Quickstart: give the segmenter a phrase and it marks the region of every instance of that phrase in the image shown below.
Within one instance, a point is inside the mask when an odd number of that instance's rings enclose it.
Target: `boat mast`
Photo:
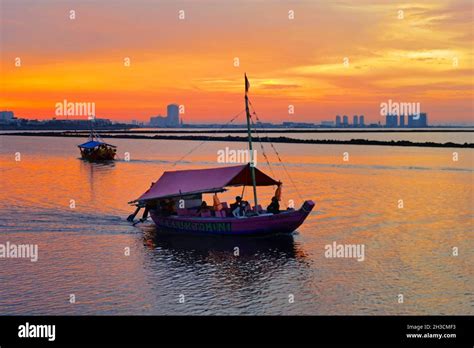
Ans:
[[[251,131],[250,122],[250,114],[248,100],[248,95],[247,95],[250,85],[247,78],[246,73],[245,76],[245,98],[246,114],[247,122],[248,136],[250,156],[251,161],[250,164],[253,188],[254,198],[254,205],[256,208],[258,204],[257,199],[256,180],[255,175],[254,160],[253,155],[254,155],[253,151]]]
[[[92,120],[89,116],[89,121],[90,131],[89,135],[90,141],[93,141],[94,140],[93,129]]]

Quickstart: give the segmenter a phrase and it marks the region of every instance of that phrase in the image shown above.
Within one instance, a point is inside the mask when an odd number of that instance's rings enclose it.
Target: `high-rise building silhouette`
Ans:
[[[408,118],[408,127],[413,128],[423,128],[428,126],[427,119],[427,114],[425,113],[420,113],[418,116],[414,115],[409,115]]]
[[[342,116],[338,115],[337,114],[335,123],[336,127],[341,127],[341,117]]]
[[[179,106],[175,104],[171,104],[167,106],[167,111],[168,125],[172,127],[178,127],[179,125]]]
[[[359,125],[360,127],[364,127],[365,126],[364,119],[364,115],[360,115],[359,118]]]
[[[0,122],[4,123],[8,123],[14,120],[14,113],[11,111],[0,111]]]
[[[386,127],[389,128],[394,128],[398,126],[398,116],[396,115],[386,115]]]
[[[178,127],[180,126],[179,115],[179,106],[175,104],[171,104],[167,106],[167,115],[166,117],[162,116],[151,117],[150,120],[150,126],[155,127]]]
[[[420,127],[428,127],[427,114],[425,113],[420,113]]]
[[[399,118],[399,127],[405,127],[405,115],[400,115]]]
[[[358,117],[359,116],[355,115],[353,117],[353,127],[357,127],[359,126]]]
[[[344,115],[343,118],[343,124],[342,122],[343,127],[347,127],[349,123],[348,122],[348,116]]]

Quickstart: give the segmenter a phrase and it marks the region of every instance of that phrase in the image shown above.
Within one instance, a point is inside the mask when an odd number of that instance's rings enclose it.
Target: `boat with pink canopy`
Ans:
[[[126,219],[133,222],[140,209],[145,208],[141,222],[146,220],[149,214],[159,230],[170,231],[174,233],[224,235],[236,236],[245,235],[270,235],[293,232],[304,222],[314,207],[314,201],[306,200],[299,209],[290,208],[280,211],[278,202],[281,198],[281,182],[274,179],[255,167],[252,157],[250,163],[224,167],[188,170],[165,171],[156,183],[152,183],[150,188],[134,201],[129,202],[137,207],[135,212]],[[225,202],[221,203],[216,194],[233,187],[246,187],[253,186],[254,206],[242,199],[230,206]],[[277,188],[272,200],[272,204],[265,210],[258,204],[257,189],[261,186],[272,186]],[[253,154],[250,121],[249,103],[247,93],[250,85],[245,75],[245,98],[249,144],[249,154]],[[203,194],[213,194],[214,202],[213,207],[209,207],[203,200]],[[270,209],[273,203],[274,207]]]
[[[150,188],[135,201],[139,206],[144,207],[152,219],[159,228],[180,232],[228,235],[260,235],[293,232],[302,224],[315,205],[312,201],[305,201],[300,210],[290,209],[275,213],[268,213],[258,205],[253,207],[241,215],[235,216],[226,203],[217,203],[218,209],[206,209],[206,211],[200,211],[203,194],[223,192],[229,187],[252,186],[253,183],[250,164],[227,167],[191,170],[171,171],[166,172]],[[279,186],[282,184],[256,168],[254,168],[256,186]]]

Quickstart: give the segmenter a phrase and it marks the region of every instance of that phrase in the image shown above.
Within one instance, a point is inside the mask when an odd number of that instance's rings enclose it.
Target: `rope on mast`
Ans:
[[[263,142],[261,140],[259,133],[258,133],[256,124],[254,123],[252,117],[251,120],[252,124],[254,127],[254,131],[259,142],[259,144],[262,150],[262,154],[266,161],[269,169],[272,175],[272,177],[275,177],[275,175],[272,168],[269,160],[267,156],[263,146]]]
[[[254,206],[258,208],[257,191],[256,186],[255,165],[253,155],[252,137],[251,130],[251,118],[249,106],[248,89],[249,91],[250,85],[247,77],[244,73],[245,85],[245,95],[244,100],[245,98],[246,118],[247,122],[248,140],[250,155],[251,160],[250,167],[252,182],[254,197]],[[258,210],[257,213],[258,215]]]
[[[267,139],[270,144],[270,145],[274,151],[286,174],[294,188],[297,194],[301,200],[304,200],[296,185],[290,175],[284,163],[281,159],[279,154],[274,145],[270,140],[269,142],[269,138],[268,134],[263,126],[262,127],[262,128],[266,135]],[[252,109],[252,111],[255,116],[257,121],[261,122],[257,114],[253,105],[249,99],[249,103]],[[260,142],[260,138],[258,138],[259,140]]]
[[[206,140],[204,140],[185,154],[180,158],[174,162],[173,163],[170,167],[174,167],[178,164],[177,163],[181,161],[200,147],[208,141]],[[245,112],[245,109],[243,109],[237,114],[233,116],[232,117],[228,122],[222,125],[213,133],[216,134],[226,126],[230,124],[234,121],[244,112]]]

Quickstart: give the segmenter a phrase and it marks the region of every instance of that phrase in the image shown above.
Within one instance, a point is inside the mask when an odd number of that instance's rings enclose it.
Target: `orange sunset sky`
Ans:
[[[150,0],[128,1],[48,1],[0,0],[1,38],[1,83],[0,110],[13,110],[17,117],[44,119],[54,117],[56,102],[95,102],[97,117],[128,121],[133,120],[148,121],[149,117],[166,113],[166,104],[175,103],[185,105],[184,122],[224,122],[243,109],[243,75],[246,71],[251,82],[250,97],[262,121],[273,122],[289,121],[314,122],[333,120],[336,114],[364,114],[367,122],[384,121],[380,114],[380,104],[389,100],[401,102],[420,102],[422,112],[428,112],[429,123],[473,123],[473,21],[474,1],[340,1],[166,1]],[[294,105],[295,115],[288,115],[288,105]],[[74,10],[76,19],[70,20],[70,10]],[[234,67],[234,58],[239,58],[240,66]],[[15,66],[16,58],[20,58],[21,66]],[[289,11],[294,11],[294,19],[289,18]],[[179,18],[180,10],[184,11],[184,19]],[[130,67],[123,63],[128,56]]]

